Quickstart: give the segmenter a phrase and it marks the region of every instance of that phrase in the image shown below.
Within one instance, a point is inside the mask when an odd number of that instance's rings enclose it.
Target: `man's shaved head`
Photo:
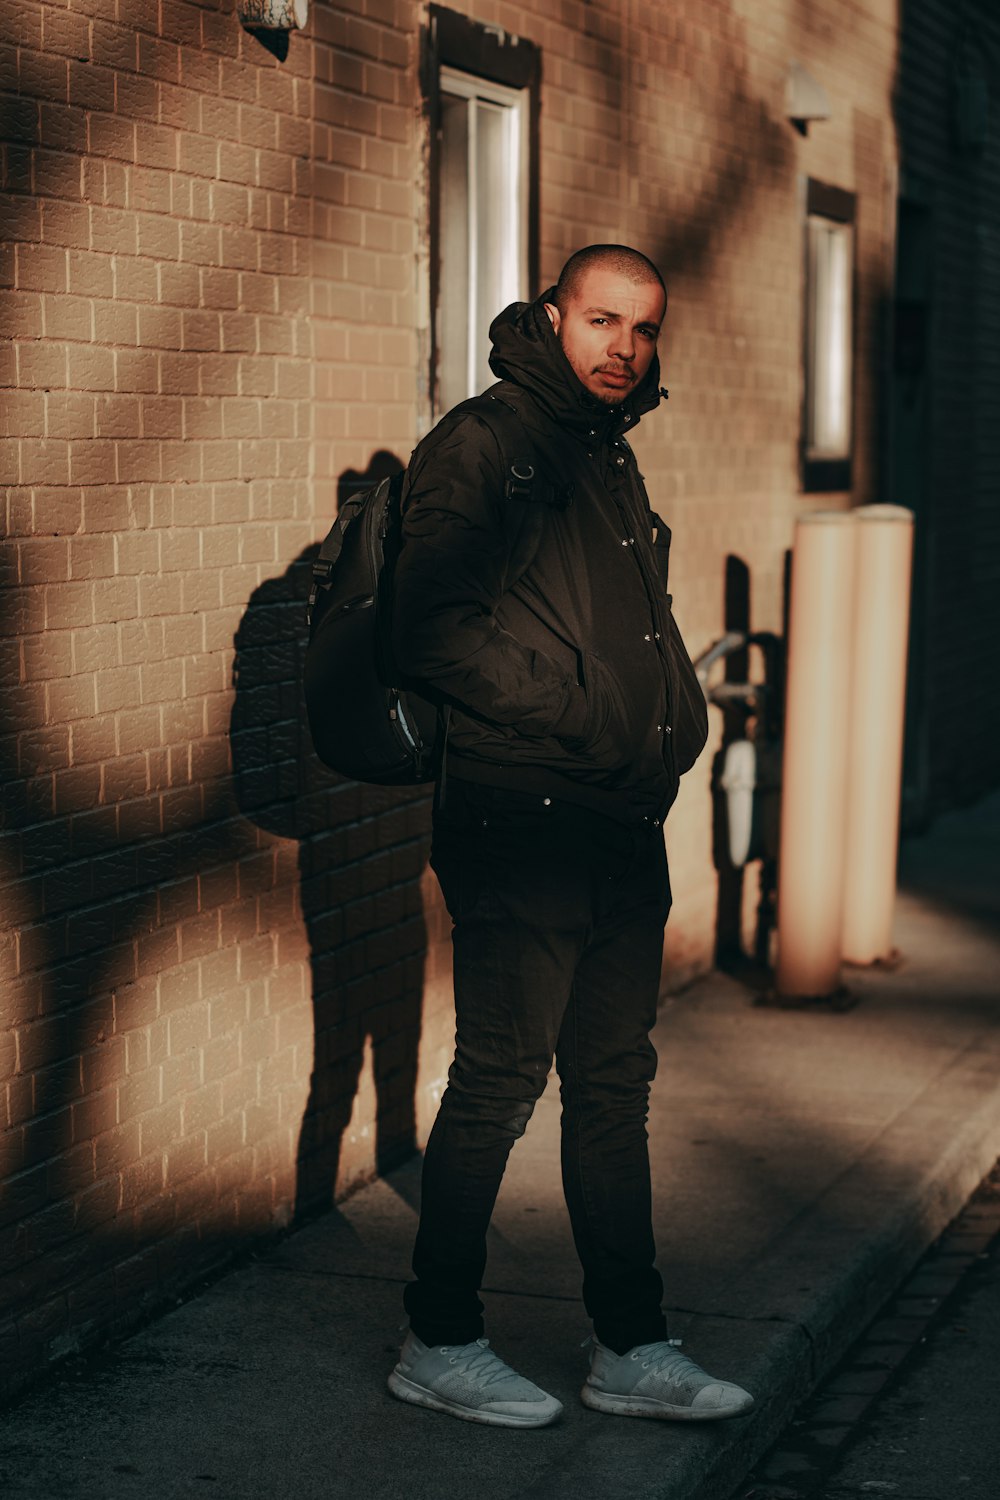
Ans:
[[[647,257],[627,246],[604,244],[582,248],[567,261],[553,294],[554,300],[543,305],[570,367],[587,391],[607,406],[619,403],[645,377],[652,363],[666,307],[666,289],[657,268]]]
[[[616,273],[637,286],[655,281],[661,289],[666,303],[666,288],[660,272],[651,260],[631,247],[617,244],[597,244],[581,248],[569,258],[563,267],[557,283],[555,300],[560,312],[565,313],[568,304],[579,292],[583,281],[589,271],[598,268]]]

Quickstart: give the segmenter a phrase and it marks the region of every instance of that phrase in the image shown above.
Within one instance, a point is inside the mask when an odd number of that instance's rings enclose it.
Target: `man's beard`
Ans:
[[[618,405],[635,386],[637,382],[633,371],[627,367],[600,366],[591,371],[594,376],[604,373],[629,376],[629,382],[617,389],[604,389],[593,393],[604,405]]]
[[[635,386],[637,382],[632,371],[625,367],[602,366],[591,369],[588,373],[592,376],[604,370],[617,374],[628,374],[633,377],[628,385],[622,386],[619,391],[605,389],[596,391],[592,390],[581,372],[566,356],[567,360],[581,384],[588,393],[604,405],[611,406],[618,405]],[[562,328],[555,331],[556,338],[565,353],[565,347]]]

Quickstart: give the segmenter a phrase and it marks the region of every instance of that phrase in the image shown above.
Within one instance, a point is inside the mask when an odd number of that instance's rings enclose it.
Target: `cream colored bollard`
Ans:
[[[849,757],[842,957],[851,964],[865,965],[890,958],[896,889],[914,514],[904,507],[880,504],[860,507],[856,512],[855,601],[849,725]]]
[[[793,547],[787,671],[778,886],[776,993],[781,1001],[832,999],[841,989],[840,979],[846,845],[847,786],[856,546],[854,512],[813,512],[797,520]]]

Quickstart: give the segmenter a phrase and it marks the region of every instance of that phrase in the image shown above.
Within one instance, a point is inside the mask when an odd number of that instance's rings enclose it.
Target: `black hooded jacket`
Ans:
[[[419,444],[409,464],[403,495],[403,541],[394,572],[393,645],[399,667],[439,701],[452,704],[447,774],[587,804],[621,820],[662,819],[676,795],[679,776],[693,764],[708,737],[705,701],[671,612],[664,565],[670,534],[654,536],[648,497],[625,435],[660,401],[656,358],[641,383],[619,404],[608,407],[590,394],[571,369],[543,307],[554,288],[532,304],[512,304],[491,324],[492,368],[502,382],[490,393],[516,410],[526,441],[522,444],[538,475],[529,500],[505,496],[506,468],[494,432],[479,415],[456,408]]]

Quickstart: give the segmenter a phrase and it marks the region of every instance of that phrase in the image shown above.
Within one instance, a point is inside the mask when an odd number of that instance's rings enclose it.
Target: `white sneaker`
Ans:
[[[640,1345],[620,1356],[607,1349],[595,1337],[591,1342],[591,1369],[581,1392],[581,1401],[592,1409],[613,1414],[679,1420],[714,1420],[743,1414],[754,1406],[753,1397],[738,1385],[715,1379],[666,1341]]]
[[[388,1378],[389,1391],[403,1401],[444,1412],[465,1420],[503,1427],[541,1427],[554,1421],[563,1410],[561,1403],[509,1367],[490,1348],[486,1337],[462,1346],[426,1346],[411,1330],[405,1339],[398,1362]]]

